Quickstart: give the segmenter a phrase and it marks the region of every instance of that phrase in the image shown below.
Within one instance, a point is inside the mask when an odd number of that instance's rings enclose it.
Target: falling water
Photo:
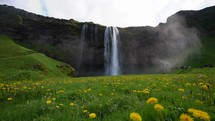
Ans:
[[[119,53],[120,41],[119,32],[117,28],[115,27],[106,27],[105,31],[104,46],[104,52],[105,68],[105,75],[116,75],[120,74],[119,57]]]
[[[47,16],[48,16],[48,12],[45,1],[44,0],[40,0],[41,8],[42,15]]]
[[[82,28],[81,33],[80,41],[79,46],[79,55],[78,53],[79,57],[77,67],[77,73],[79,76],[80,72],[81,66],[83,54],[84,48],[85,38],[87,33],[88,27],[89,26],[85,23]]]

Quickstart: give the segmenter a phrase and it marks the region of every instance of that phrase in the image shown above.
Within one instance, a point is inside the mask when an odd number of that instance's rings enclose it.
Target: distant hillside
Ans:
[[[39,53],[36,52],[18,45],[13,42],[13,40],[3,35],[0,35],[0,80],[14,80],[35,79],[40,79],[58,77],[65,77],[74,76],[75,72],[73,68],[66,64],[52,59],[48,57],[43,54]]]

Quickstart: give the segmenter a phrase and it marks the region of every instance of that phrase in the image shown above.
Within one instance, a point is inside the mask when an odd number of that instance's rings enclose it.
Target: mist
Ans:
[[[168,19],[166,25],[157,27],[157,30],[159,34],[158,39],[159,37],[159,40],[155,49],[159,51],[157,51],[157,56],[155,57],[153,61],[156,66],[157,66],[156,70],[164,72],[168,72],[175,68],[177,68],[183,66],[190,66],[188,65],[183,65],[187,60],[190,57],[194,55],[197,56],[200,54],[201,43],[200,38],[199,38],[197,29],[193,28],[190,28],[186,26],[186,22],[184,18],[183,17],[176,14]]]

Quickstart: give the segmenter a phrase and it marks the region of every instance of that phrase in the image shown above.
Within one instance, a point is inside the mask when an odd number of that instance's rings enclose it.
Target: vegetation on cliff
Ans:
[[[66,64],[52,59],[48,57],[41,53],[38,53],[32,50],[25,48],[14,43],[13,40],[3,35],[0,35],[0,80],[22,80],[24,79],[35,80],[47,78],[58,77],[66,77],[73,76],[75,75],[75,71],[73,68]]]

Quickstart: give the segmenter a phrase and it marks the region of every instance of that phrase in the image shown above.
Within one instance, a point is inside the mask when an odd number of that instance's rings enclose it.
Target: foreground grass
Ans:
[[[215,107],[214,103],[215,101],[214,76],[210,75],[194,74],[171,74],[167,75],[140,75],[120,76],[106,77],[76,78],[54,79],[38,81],[22,81],[16,82],[0,81],[0,114],[1,120],[10,121],[14,120],[19,121],[33,120],[35,121],[39,120],[46,121],[89,121],[93,120],[98,121],[130,121],[129,114],[135,112],[139,113],[143,121],[177,121],[182,113],[189,114],[192,118],[192,116],[187,110],[191,108],[194,108],[208,113],[211,121],[215,120]],[[156,111],[154,108],[154,104],[147,104],[146,102],[150,97],[154,97],[158,99],[158,103],[164,107],[163,111]],[[89,118],[90,113],[96,113],[96,118],[94,119]],[[193,118],[196,120],[201,120],[198,118]]]

